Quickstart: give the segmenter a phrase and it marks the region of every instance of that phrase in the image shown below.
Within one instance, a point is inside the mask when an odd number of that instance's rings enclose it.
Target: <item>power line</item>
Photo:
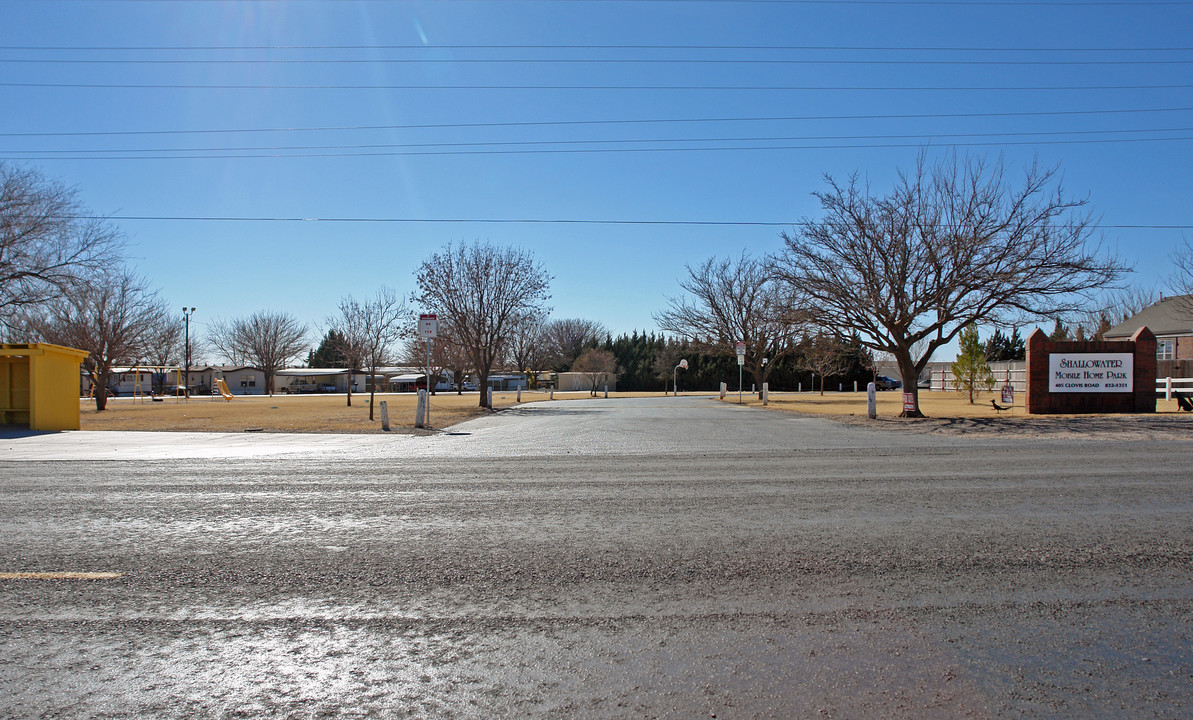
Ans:
[[[1193,46],[1121,47],[1073,47],[1063,48],[1038,46],[1016,47],[980,46],[891,46],[869,45],[751,45],[631,44],[416,44],[371,44],[365,45],[158,45],[98,46],[0,45],[0,50],[45,51],[282,51],[293,50],[412,50],[427,51],[450,50],[560,50],[580,51],[601,50],[656,50],[769,51],[873,51],[896,52],[1041,52],[1058,53],[1081,52],[1170,52],[1193,51]]]
[[[120,221],[221,222],[277,222],[326,223],[439,224],[457,223],[480,224],[556,224],[664,226],[785,227],[798,226],[801,221],[723,221],[701,220],[663,220],[548,218],[391,218],[335,217],[259,216],[163,216],[141,215],[68,215],[59,217],[63,219]],[[1093,229],[1193,230],[1193,225],[1185,224],[1093,224],[1086,226]]]
[[[230,58],[213,58],[209,60],[96,60],[92,58],[69,58],[65,60],[38,60],[34,58],[0,58],[0,63],[11,64],[171,64],[178,67],[187,64],[485,64],[490,67],[494,64],[797,64],[801,66],[909,66],[998,66],[1007,67],[1062,66],[1185,66],[1193,64],[1193,60],[829,60],[810,60],[806,58],[698,58],[600,58],[586,57],[540,58],[425,58],[290,58],[281,60]]]
[[[9,151],[4,157],[11,160],[205,160],[250,159],[292,159],[354,157],[413,157],[428,156],[590,154],[645,153],[783,151],[843,149],[892,149],[924,147],[924,142],[902,143],[794,145],[765,145],[706,147],[602,148],[555,148],[499,150],[495,149],[481,150],[336,152],[274,154],[149,155],[116,155],[102,156],[42,155],[24,154],[20,151]],[[941,144],[950,147],[1013,147],[1017,146],[1168,142],[1193,140],[1193,135],[1156,138],[1124,138],[1108,139],[945,142]]]
[[[625,119],[453,123],[291,127],[271,128],[233,128],[186,130],[145,130],[54,132],[0,132],[0,137],[83,137],[255,133],[396,130],[413,129],[513,128],[522,127],[562,127],[575,126],[761,122],[830,121],[854,120],[988,118],[1071,116],[1118,114],[1184,112],[1193,111],[1193,107],[1176,107],[1172,108],[1148,108],[972,113],[859,114],[842,115],[766,116],[689,118]]]
[[[266,85],[209,83],[181,84],[153,83],[42,83],[0,82],[0,87],[78,89],[172,89],[183,90],[206,89],[249,90],[473,90],[519,91],[523,90],[568,91],[849,91],[876,92],[949,91],[1017,91],[1096,91],[1119,90],[1168,90],[1193,88],[1193,84],[1113,85],[965,86],[823,86],[801,85],[551,85],[499,85],[341,84],[337,85],[275,84]]]
[[[488,2],[552,3],[559,4],[564,2],[574,4],[589,3],[646,4],[650,3],[663,4],[696,3],[709,4],[800,5],[869,5],[897,7],[901,5],[924,6],[942,6],[1049,7],[1135,7],[1139,6],[1178,7],[1190,5],[1189,0],[899,0],[895,1],[889,0],[484,0]],[[188,0],[201,3],[244,2],[278,3],[283,2],[336,2],[340,0]],[[127,2],[156,3],[170,2],[175,3],[180,0],[123,0]],[[413,0],[357,0],[378,3],[407,3]],[[113,0],[66,0],[77,2],[110,2]],[[479,0],[439,0],[443,2],[465,3]]]
[[[610,146],[655,143],[787,142],[859,140],[882,140],[897,139],[928,140],[969,138],[1028,137],[1048,137],[1062,135],[1116,135],[1136,133],[1168,133],[1193,131],[1193,127],[1134,129],[1033,131],[1020,132],[839,135],[670,138],[544,140],[357,144],[225,147],[89,149],[29,149],[1,152],[61,154],[82,153],[90,154],[182,152],[191,153],[216,153],[309,150],[358,150],[499,147],[524,147],[578,145]],[[1137,138],[1160,140],[1168,138]],[[704,148],[676,148],[698,150]]]

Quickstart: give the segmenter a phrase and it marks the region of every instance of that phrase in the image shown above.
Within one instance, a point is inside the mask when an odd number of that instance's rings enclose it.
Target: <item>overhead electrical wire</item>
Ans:
[[[385,130],[542,127],[564,127],[573,126],[719,123],[865,120],[884,119],[935,119],[1075,116],[1113,114],[1186,112],[1193,111],[1191,107],[1098,109],[1084,110],[982,112],[954,113],[871,114],[686,118],[667,118],[484,122],[458,123],[437,123],[259,128],[228,128],[206,129],[37,132],[0,132],[0,137],[80,137],[260,133],[348,131],[368,131]]]
[[[1185,66],[1193,64],[1193,60],[831,60],[811,60],[807,58],[698,58],[661,58],[657,57],[629,58],[623,57],[605,58],[579,57],[551,58],[484,58],[480,57],[458,58],[415,58],[411,57],[363,58],[258,58],[213,58],[209,60],[151,60],[97,60],[90,58],[72,58],[49,60],[42,58],[16,58],[0,57],[0,63],[13,64],[164,64],[168,66],[184,66],[188,64],[485,64],[490,67],[494,64],[798,64],[802,66],[820,66],[836,64],[852,66],[1059,66]]]
[[[801,221],[719,221],[697,220],[655,220],[568,218],[389,218],[347,217],[247,216],[89,215],[64,215],[55,217],[62,219],[113,221],[245,222],[369,223],[400,224],[426,223],[431,224],[465,223],[476,224],[551,224],[660,226],[785,227],[798,226]],[[1193,225],[1179,224],[1111,224],[1091,223],[1085,227],[1097,229],[1192,230]]]
[[[359,150],[490,147],[524,147],[578,145],[610,146],[655,143],[795,142],[857,140],[882,140],[905,139],[927,141],[958,138],[1047,137],[1062,135],[1118,135],[1134,133],[1158,133],[1193,132],[1193,127],[1135,129],[1031,131],[1021,132],[904,134],[725,137],[597,139],[494,141],[400,143],[347,144],[323,145],[159,148],[77,149],[44,149],[0,150],[0,154],[11,152],[23,153],[66,154],[78,153],[93,154],[138,153],[228,153],[306,150]],[[1146,140],[1161,140],[1170,138],[1127,138]],[[699,150],[712,148],[693,147],[676,149]]]
[[[825,86],[803,85],[538,85],[531,84],[521,85],[359,84],[277,84],[181,83],[58,83],[36,82],[0,82],[0,87],[27,88],[91,89],[264,90],[369,90],[524,91],[689,91],[696,92],[811,91],[909,92],[1002,91],[1014,92],[1049,91],[1168,90],[1193,88],[1193,84],[1183,83],[1161,84],[1064,85],[1006,86]]]
[[[5,159],[14,160],[170,160],[191,159],[195,160],[268,158],[268,159],[336,157],[386,157],[489,155],[653,153],[803,150],[842,149],[887,149],[924,147],[924,142],[909,143],[794,145],[762,145],[711,147],[597,148],[553,148],[498,150],[397,151],[237,154],[175,155],[110,155],[106,156],[38,155],[20,151],[1,153]],[[943,142],[943,146],[972,147],[1010,147],[1014,146],[1168,142],[1193,140],[1193,135],[1175,137],[1055,140],[989,141]]]
[[[853,45],[764,45],[620,44],[374,44],[357,45],[137,45],[115,46],[0,45],[0,51],[95,51],[99,52],[146,51],[274,51],[301,50],[413,50],[428,51],[451,50],[620,50],[809,51],[940,52],[988,52],[1011,53],[1033,52],[1052,53],[1089,52],[1170,52],[1193,51],[1193,46],[1072,47],[1062,48],[1042,46],[1017,47],[995,46],[909,46]]]

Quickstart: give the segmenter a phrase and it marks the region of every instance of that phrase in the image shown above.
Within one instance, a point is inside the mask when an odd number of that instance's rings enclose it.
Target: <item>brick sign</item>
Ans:
[[[1119,393],[1133,391],[1134,353],[1051,353],[1049,357],[1049,392]]]
[[[1156,412],[1156,341],[1153,333],[1144,326],[1128,341],[1051,341],[1042,330],[1036,329],[1027,339],[1027,367],[1028,383],[1025,404],[1029,413],[1111,413],[1118,412],[1139,413]]]

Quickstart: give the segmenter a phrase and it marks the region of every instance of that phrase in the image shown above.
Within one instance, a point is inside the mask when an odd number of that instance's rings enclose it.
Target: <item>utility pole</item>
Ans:
[[[190,357],[189,332],[189,326],[190,316],[195,312],[196,308],[192,307],[188,308],[184,306],[182,310],[184,317],[185,326],[184,357],[184,376],[183,385],[186,402],[189,402],[189,379]]]

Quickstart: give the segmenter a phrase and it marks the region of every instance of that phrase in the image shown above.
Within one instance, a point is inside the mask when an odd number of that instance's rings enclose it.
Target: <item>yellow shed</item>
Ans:
[[[45,431],[78,430],[80,426],[79,370],[81,362],[89,355],[86,351],[45,343],[28,344],[0,344],[0,424],[27,425],[31,430]]]

